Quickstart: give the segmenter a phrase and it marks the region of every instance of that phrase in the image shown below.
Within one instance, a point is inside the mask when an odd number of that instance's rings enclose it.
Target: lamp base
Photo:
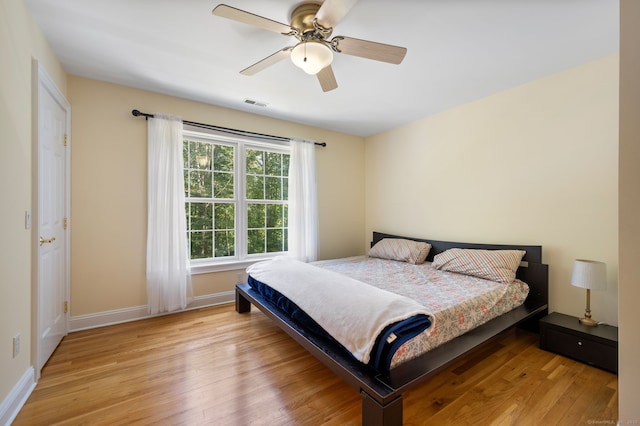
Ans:
[[[586,290],[586,302],[585,317],[579,319],[580,324],[581,324],[588,326],[595,327],[599,324],[596,321],[592,320],[591,316],[590,303],[590,290],[588,287]]]
[[[598,324],[598,322],[590,318],[585,318],[587,317],[579,319],[580,324],[582,324],[588,326],[596,327]]]

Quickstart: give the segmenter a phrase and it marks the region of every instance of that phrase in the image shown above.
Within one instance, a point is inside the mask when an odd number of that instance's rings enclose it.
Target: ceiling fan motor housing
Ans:
[[[315,17],[322,3],[306,2],[295,7],[291,14],[291,27],[298,31],[297,38],[302,41],[314,38],[318,40],[326,40],[331,34],[333,29],[331,28],[326,29],[318,26],[316,22],[315,26],[314,23]]]

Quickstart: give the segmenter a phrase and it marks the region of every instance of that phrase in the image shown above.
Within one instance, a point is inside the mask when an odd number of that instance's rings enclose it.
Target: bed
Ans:
[[[540,246],[501,245],[462,243],[438,241],[373,232],[372,247],[383,240],[398,239],[429,243],[431,247],[426,262],[433,262],[434,257],[453,248],[491,250],[523,250],[525,254],[515,276],[529,286],[527,297],[520,306],[492,319],[456,338],[439,345],[425,353],[400,363],[387,371],[379,371],[357,360],[349,352],[330,337],[310,329],[296,317],[292,317],[253,288],[248,283],[236,285],[236,310],[240,313],[249,312],[252,304],[273,320],[282,329],[361,394],[362,408],[362,425],[402,425],[402,395],[407,389],[418,385],[468,352],[489,341],[506,329],[516,326],[537,327],[537,319],[546,315],[548,299],[548,266],[542,263],[542,250]]]

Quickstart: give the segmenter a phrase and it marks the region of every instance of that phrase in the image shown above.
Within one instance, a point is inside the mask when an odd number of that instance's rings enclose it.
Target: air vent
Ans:
[[[260,107],[266,107],[267,105],[266,103],[250,99],[246,99],[243,101],[247,104],[248,104]]]

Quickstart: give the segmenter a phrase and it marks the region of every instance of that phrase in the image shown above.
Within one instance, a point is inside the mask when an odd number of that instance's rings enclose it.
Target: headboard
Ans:
[[[373,231],[373,237],[372,246],[384,238],[399,238],[429,243],[432,247],[428,255],[426,260],[432,262],[434,256],[451,248],[475,249],[496,250],[520,249],[527,251],[522,260],[528,262],[542,263],[542,247],[535,245],[502,245],[475,243],[453,242],[423,239],[411,237],[407,237],[377,232]]]

